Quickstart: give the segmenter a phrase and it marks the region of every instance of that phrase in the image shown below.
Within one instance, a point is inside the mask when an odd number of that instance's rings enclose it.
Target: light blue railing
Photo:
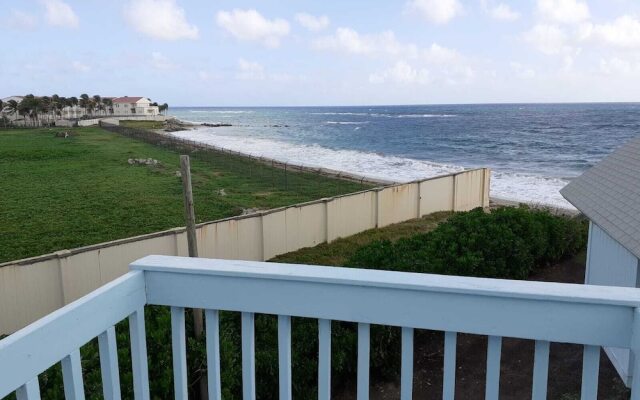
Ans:
[[[358,322],[358,346],[357,398],[369,398],[369,353],[370,323],[402,327],[401,364],[401,399],[411,399],[413,382],[413,329],[441,330],[445,332],[443,399],[453,399],[456,375],[456,334],[461,332],[488,336],[486,399],[498,399],[502,336],[535,340],[532,398],[546,399],[550,342],[584,344],[581,399],[597,399],[600,346],[629,348],[636,354],[640,348],[640,289],[549,283],[499,280],[312,266],[158,256],[150,256],[133,263],[128,274],[0,341],[0,398],[16,390],[18,399],[39,399],[38,374],[58,362],[62,363],[65,397],[69,399],[84,399],[79,347],[98,336],[104,395],[106,399],[120,399],[119,374],[114,324],[129,317],[135,399],[150,399],[143,309],[145,304],[171,306],[175,399],[187,399],[185,308],[205,308],[209,399],[220,399],[219,309],[242,312],[242,383],[244,400],[255,399],[254,313],[278,314],[279,375],[280,399],[291,399],[291,315],[319,319],[319,350],[318,395],[321,400],[330,398],[331,374],[331,320]],[[640,357],[635,357],[633,382],[640,381]],[[632,388],[632,399],[640,400],[640,390]]]

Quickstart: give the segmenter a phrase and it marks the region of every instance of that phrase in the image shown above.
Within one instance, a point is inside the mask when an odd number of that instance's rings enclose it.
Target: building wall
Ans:
[[[196,229],[199,257],[263,261],[285,253],[352,235],[366,230],[412,219],[437,211],[453,211],[463,203],[465,208],[488,207],[488,169],[480,169],[404,184],[388,186],[257,213],[200,224]],[[56,309],[73,301],[128,271],[129,263],[146,255],[155,254],[188,256],[185,228],[176,228],[171,230],[64,251],[24,260],[0,264],[0,334],[7,334],[21,328]],[[455,200],[454,186],[457,193],[464,193],[464,200]]]
[[[640,277],[638,273],[639,261],[635,256],[611,237],[595,223],[590,223],[589,232],[589,241],[587,253],[587,264],[585,280],[585,284],[611,286],[634,287],[640,287]],[[630,385],[632,372],[631,368],[633,364],[629,349],[605,348],[606,352],[625,384]]]

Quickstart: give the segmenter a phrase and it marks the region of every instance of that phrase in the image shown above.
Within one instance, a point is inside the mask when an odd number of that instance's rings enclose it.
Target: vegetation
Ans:
[[[14,100],[10,100],[5,103],[0,101],[0,112],[5,127],[8,120],[3,117],[8,116],[18,115],[24,118],[26,124],[32,127],[51,126],[55,120],[62,118],[63,110],[68,107],[75,109],[83,116],[91,118],[99,116],[108,116],[114,114],[112,98],[98,95],[90,96],[87,94],[81,94],[80,97],[63,97],[56,94],[49,96],[35,96],[32,94],[28,94],[19,102]],[[158,106],[160,112],[165,114],[168,109],[168,103],[160,104],[154,102],[152,105]]]
[[[119,122],[119,126],[130,128],[145,129],[151,129],[155,130],[158,129],[162,129],[165,127],[165,123],[162,121],[158,121],[136,120],[122,120]]]
[[[575,254],[586,245],[587,232],[585,220],[552,215],[549,211],[520,208],[503,207],[486,214],[482,209],[455,215],[432,231],[401,239],[394,243],[388,240],[381,240],[362,247],[350,258],[346,265],[355,267],[415,272],[513,279],[525,279],[537,268],[557,262],[564,258]]]
[[[552,215],[548,212],[523,208],[501,208],[488,213],[481,210],[454,214],[442,213],[376,230],[369,231],[333,242],[283,255],[273,260],[280,262],[359,266],[372,268],[419,272],[430,272],[523,279],[533,270],[577,253],[585,246],[586,224],[578,219]],[[149,352],[150,384],[153,398],[170,398],[172,393],[170,318],[168,308],[147,307],[147,329]],[[317,398],[317,321],[294,317],[292,328],[293,397],[304,399]],[[278,394],[277,321],[275,316],[257,315],[256,320],[256,373],[258,398],[275,399]],[[239,399],[241,393],[240,322],[238,313],[222,312],[221,317],[221,367],[224,399]],[[334,321],[332,328],[332,377],[334,385],[338,387],[355,379],[357,364],[357,343],[356,324]],[[373,326],[371,334],[371,371],[374,379],[394,380],[399,372],[400,328]],[[88,399],[102,398],[97,345],[94,340],[83,348],[83,366]],[[123,394],[123,398],[130,398],[132,389],[126,320],[117,327]],[[205,346],[190,334],[188,342],[189,377],[195,376],[206,367]],[[45,398],[63,399],[60,368],[56,366],[40,376]],[[191,318],[187,318],[187,329],[192,333]],[[427,335],[428,331],[418,331],[417,335]]]
[[[0,131],[0,227],[0,262],[147,233],[184,225],[181,180],[175,173],[180,170],[178,152],[107,132],[99,128],[63,129],[72,135],[67,138],[54,137],[61,130],[33,129]],[[197,151],[192,154],[192,175],[197,223],[241,214],[246,209],[266,209],[364,189],[366,185],[303,173],[284,172],[244,158],[221,153]],[[156,165],[130,165],[127,160],[152,158],[160,162]]]

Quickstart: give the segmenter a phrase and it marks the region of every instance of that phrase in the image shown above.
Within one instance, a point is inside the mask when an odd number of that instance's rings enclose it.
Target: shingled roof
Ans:
[[[565,198],[614,239],[640,259],[640,136],[627,143],[581,175],[572,181],[560,191]]]

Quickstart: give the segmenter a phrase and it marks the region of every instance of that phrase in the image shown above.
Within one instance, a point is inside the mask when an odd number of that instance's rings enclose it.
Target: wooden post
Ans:
[[[195,226],[195,218],[193,197],[190,170],[190,160],[188,155],[180,155],[181,173],[184,198],[184,208],[188,246],[189,257],[198,257],[197,240]]]
[[[190,160],[188,155],[180,155],[181,173],[184,198],[184,208],[189,257],[198,257],[197,239],[196,234],[194,205],[190,169]],[[191,310],[193,314],[194,332],[195,338],[198,339],[202,338],[204,327],[203,310],[195,308]],[[200,376],[196,378],[199,382],[199,398],[203,400],[207,400],[207,384],[205,376]]]

